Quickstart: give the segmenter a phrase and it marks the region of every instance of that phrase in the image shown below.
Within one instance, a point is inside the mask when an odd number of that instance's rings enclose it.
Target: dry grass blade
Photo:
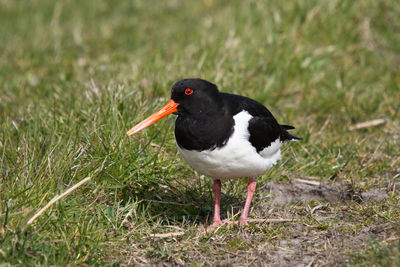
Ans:
[[[386,121],[383,119],[375,119],[373,120],[367,121],[359,123],[356,124],[349,127],[350,132],[351,131],[356,130],[373,127],[381,125],[385,123]]]
[[[151,237],[162,238],[172,237],[176,236],[180,236],[185,234],[185,232],[181,231],[177,232],[163,233],[158,234],[154,234],[150,235]]]
[[[55,203],[59,200],[68,195],[72,192],[78,188],[82,185],[88,182],[91,178],[92,177],[88,177],[86,178],[85,178],[70,188],[60,195],[56,196],[44,207],[35,214],[27,223],[27,225],[29,225],[31,224],[43,213]]]
[[[285,218],[272,218],[270,219],[248,219],[248,222],[261,223],[275,223],[290,222],[297,221],[297,219]]]
[[[295,181],[311,185],[320,186],[321,183],[318,181],[311,180],[301,179],[294,179]]]

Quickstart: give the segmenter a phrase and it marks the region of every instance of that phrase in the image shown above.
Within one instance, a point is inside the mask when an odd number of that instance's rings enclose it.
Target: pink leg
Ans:
[[[241,215],[239,222],[240,225],[247,225],[247,218],[250,207],[251,202],[256,188],[256,179],[254,178],[249,178],[249,182],[247,188],[247,194],[244,208]]]
[[[216,179],[215,181],[214,179],[213,190],[215,197],[214,213],[213,220],[211,226],[217,226],[221,224],[222,223],[220,217],[220,204],[221,186],[221,181]]]

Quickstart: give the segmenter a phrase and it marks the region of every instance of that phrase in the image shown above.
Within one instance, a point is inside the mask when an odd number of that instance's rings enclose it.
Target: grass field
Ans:
[[[396,266],[400,260],[400,2],[395,0],[331,1],[212,1],[154,1],[36,0],[26,1],[0,0],[0,263],[20,266],[31,265],[119,265],[168,263],[175,265],[254,265],[258,264]],[[170,88],[175,81],[186,77],[201,77],[218,84],[221,90],[251,97],[266,105],[281,123],[296,126],[295,135],[303,137],[303,141],[285,145],[281,162],[259,179],[250,217],[256,220],[247,227],[222,227],[213,233],[205,234],[196,230],[210,219],[213,205],[210,179],[193,171],[178,154],[173,135],[173,115],[132,137],[126,137],[126,131],[168,101]],[[350,197],[329,202],[323,198],[306,201],[299,199],[283,205],[274,204],[271,184],[288,185],[298,178],[331,185],[344,184]],[[244,204],[246,180],[223,182],[222,217],[234,217]],[[29,226],[26,222],[53,198],[86,177],[92,179],[52,206]],[[383,124],[350,131],[356,123],[383,118]],[[276,223],[261,220],[270,218],[295,219]]]

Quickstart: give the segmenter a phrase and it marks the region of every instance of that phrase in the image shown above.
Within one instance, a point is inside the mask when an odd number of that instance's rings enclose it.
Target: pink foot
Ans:
[[[203,228],[206,233],[212,232],[219,226],[223,224],[224,223],[220,220],[218,221],[213,221],[212,224],[205,228]]]
[[[240,217],[238,224],[241,225],[248,225],[247,219],[241,218]]]
[[[240,218],[239,221],[231,221],[227,220],[227,219],[223,221],[223,224],[230,225],[234,225],[232,224],[237,225],[248,225],[247,219]]]
[[[210,225],[206,228],[203,227],[202,230],[207,233],[212,232],[218,228],[219,226],[226,225],[232,225],[233,223],[234,222],[227,220],[229,219],[226,219],[222,221],[221,220],[217,221],[213,221],[211,225]]]
[[[214,231],[215,229],[223,224],[226,225],[230,225],[234,224],[242,226],[243,225],[248,225],[247,217],[250,207],[251,202],[256,186],[256,179],[251,177],[248,184],[247,189],[248,190],[247,194],[244,208],[241,216],[239,220],[234,222],[230,221],[226,219],[221,222],[220,215],[220,200],[221,188],[221,184],[220,180],[214,180],[213,189],[215,195],[214,216],[212,223],[207,227],[201,227],[201,230],[206,233]]]
[[[243,226],[248,225],[247,219],[240,218],[239,221],[231,221],[227,219],[226,219],[222,221],[218,221],[212,222],[212,224],[205,228],[201,226],[201,230],[206,233],[209,233],[214,231],[219,227],[223,225],[225,225],[229,226],[234,225]]]

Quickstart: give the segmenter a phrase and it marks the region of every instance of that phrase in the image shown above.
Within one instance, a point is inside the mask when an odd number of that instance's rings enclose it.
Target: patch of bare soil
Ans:
[[[363,217],[357,216],[357,212],[350,212],[352,206],[357,205],[361,206],[369,203],[385,201],[393,194],[399,194],[400,188],[400,183],[394,183],[388,184],[387,188],[375,188],[362,192],[355,191],[351,185],[338,182],[321,181],[305,179],[294,179],[288,182],[279,182],[271,181],[261,188],[263,192],[255,204],[255,210],[257,217],[286,216],[293,217],[306,215],[310,220],[286,224],[288,234],[274,244],[259,247],[252,252],[253,263],[266,264],[273,266],[318,266],[322,265],[339,266],[346,264],[348,253],[359,252],[370,247],[372,241],[377,242],[384,242],[398,239],[400,231],[399,224],[382,221],[382,224],[372,224],[362,226]]]
[[[372,240],[384,240],[395,238],[387,234],[390,232],[396,231],[392,225],[387,224],[370,226],[359,229],[357,234],[347,233],[333,229],[322,231],[319,229],[311,230],[303,223],[296,223],[289,226],[292,234],[274,244],[269,244],[265,246],[260,246],[252,251],[247,255],[245,255],[247,262],[251,262],[256,265],[283,266],[341,266],[348,263],[347,254],[354,251],[359,252],[369,247]]]
[[[284,205],[300,201],[305,202],[313,200],[316,201],[325,201],[330,202],[354,200],[359,199],[359,194],[355,193],[351,186],[343,183],[336,183],[306,179],[293,179],[288,182],[278,182],[272,181],[266,184],[262,189],[266,196],[269,205]]]
[[[282,206],[290,203],[315,201],[332,202],[339,202],[354,201],[359,202],[382,201],[388,198],[390,193],[398,194],[400,191],[400,183],[394,183],[388,184],[387,188],[375,188],[365,191],[355,191],[351,185],[340,182],[321,181],[309,179],[293,179],[288,182],[278,182],[272,181],[268,183],[262,188],[263,194],[268,202],[265,204]]]

